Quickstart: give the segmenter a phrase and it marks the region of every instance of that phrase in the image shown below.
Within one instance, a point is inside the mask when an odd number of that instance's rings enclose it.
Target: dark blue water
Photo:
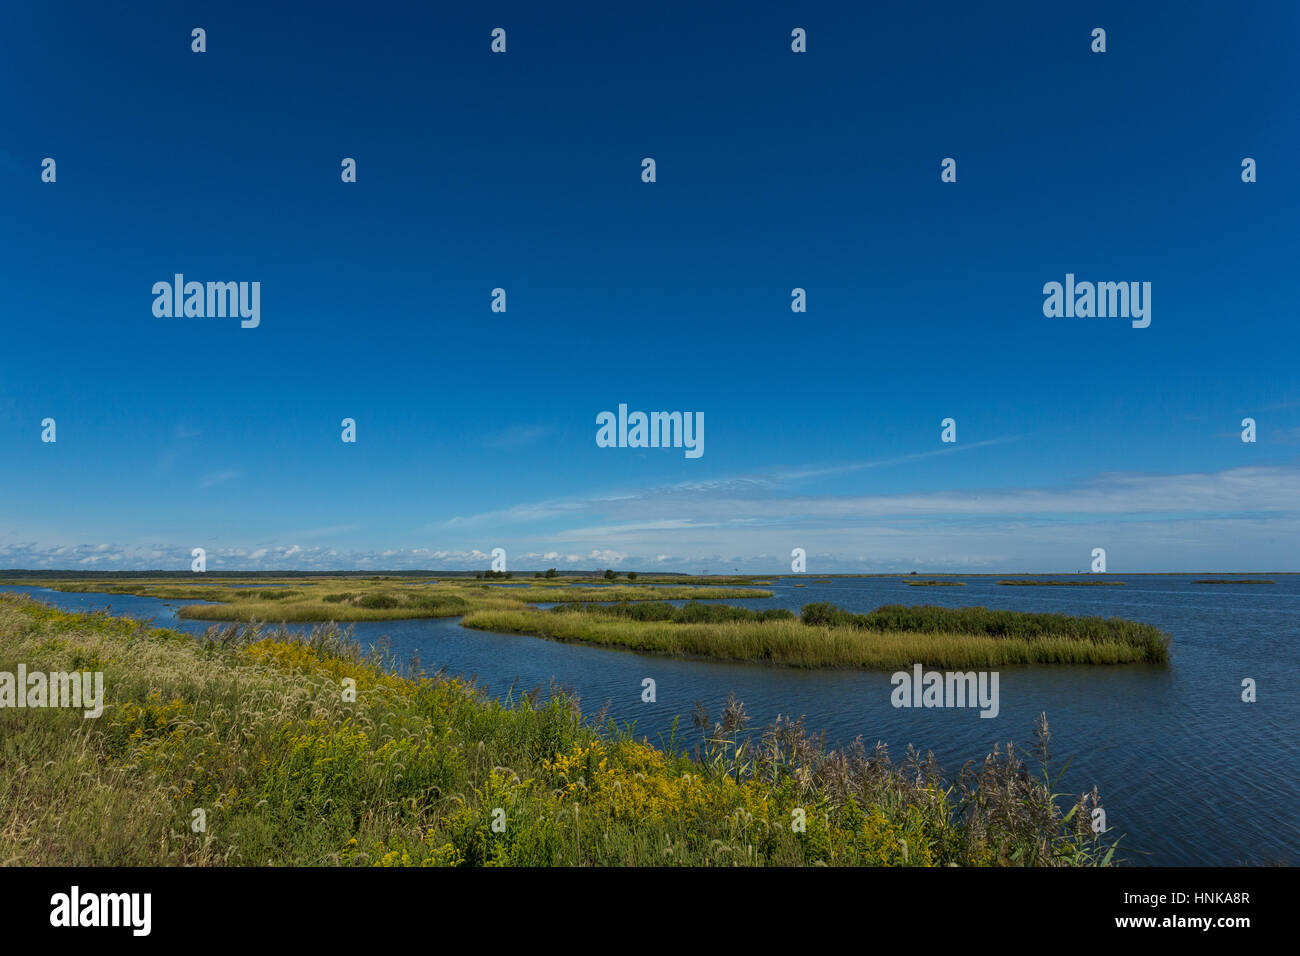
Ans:
[[[1300,576],[1272,575],[1273,585],[1196,585],[1193,576],[1128,577],[1126,587],[999,587],[993,578],[966,578],[966,586],[913,588],[896,578],[774,580],[771,599],[736,602],[748,607],[799,607],[825,600],[860,613],[890,602],[1117,616],[1152,623],[1173,635],[1173,661],[1167,666],[1030,666],[1000,670],[1000,715],[981,719],[976,709],[895,709],[888,673],[806,670],[668,659],[465,629],[454,619],[358,622],[354,636],[366,645],[387,637],[400,659],[417,652],[424,666],[476,678],[496,694],[559,683],[578,693],[588,714],[607,706],[609,715],[657,741],[666,740],[678,715],[678,741],[695,743],[690,714],[700,700],[716,718],[730,692],[743,701],[755,727],[782,715],[802,716],[834,745],[862,736],[869,746],[882,740],[898,758],[910,743],[933,752],[948,771],[984,756],[996,740],[1031,745],[1033,721],[1041,711],[1049,717],[1056,768],[1071,760],[1058,789],[1074,794],[1098,786],[1110,827],[1124,835],[1120,853],[1130,864],[1300,863],[1300,696]],[[121,595],[67,593],[16,587],[68,610],[104,607],[198,634],[211,624],[176,619],[174,602]],[[1250,676],[1258,685],[1258,702],[1241,702],[1241,681]],[[656,680],[657,703],[641,703],[642,679]]]

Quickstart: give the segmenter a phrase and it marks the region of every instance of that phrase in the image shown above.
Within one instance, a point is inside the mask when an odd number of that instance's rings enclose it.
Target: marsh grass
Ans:
[[[661,749],[581,713],[575,698],[554,687],[491,700],[470,682],[442,674],[402,676],[387,671],[381,648],[365,654],[337,625],[320,626],[303,638],[240,623],[212,629],[200,640],[105,614],[67,614],[21,596],[0,595],[0,669],[12,671],[21,660],[32,670],[101,669],[108,701],[102,718],[86,721],[78,710],[0,709],[0,863],[32,865],[505,865],[738,866],[771,865],[1095,865],[1113,862],[1113,845],[1092,835],[1086,822],[1097,793],[1060,797],[1047,773],[1010,746],[948,778],[929,757],[911,750],[896,764],[881,746],[829,749],[799,722],[783,721],[757,734],[746,733],[743,705],[733,700],[715,723],[702,710],[696,732]],[[206,810],[206,831],[192,832],[193,809]],[[806,812],[806,832],[792,830],[795,809]],[[505,813],[504,833],[491,827],[497,808]],[[343,694],[347,679],[355,681],[355,701]]]
[[[675,609],[669,617],[653,608],[583,607],[553,609],[549,611],[489,610],[471,612],[461,622],[467,627],[679,657],[703,657],[801,667],[897,670],[920,664],[965,669],[1039,663],[1068,664],[1118,664],[1167,660],[1167,637],[1153,627],[1118,620],[968,609],[886,607],[870,615],[853,615],[826,604],[806,605],[802,619],[734,615],[702,610],[697,620],[687,608]]]
[[[873,632],[895,632],[904,631],[940,634],[961,634],[976,637],[1028,642],[1044,639],[1062,639],[1106,649],[1093,663],[1115,663],[1110,654],[1111,648],[1121,648],[1133,653],[1132,659],[1163,664],[1168,658],[1170,636],[1152,625],[1113,617],[1034,613],[976,607],[954,608],[924,605],[887,605],[867,614],[850,613],[828,603],[815,603],[804,606],[801,616],[803,623],[814,626],[845,626]]]

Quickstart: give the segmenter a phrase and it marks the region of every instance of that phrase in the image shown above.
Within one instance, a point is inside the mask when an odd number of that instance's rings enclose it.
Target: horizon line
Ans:
[[[1098,572],[1078,570],[1030,571],[927,571],[915,568],[902,571],[846,572],[734,571],[730,572],[646,571],[631,568],[617,571],[621,576],[631,571],[640,576],[819,578],[850,577],[887,577],[921,575],[941,577],[1044,576],[1050,575],[1127,576],[1158,576],[1204,574],[1255,574],[1300,575],[1300,571],[1265,570],[1121,571]],[[12,574],[75,574],[87,576],[141,575],[145,574],[216,577],[225,574],[252,575],[287,575],[318,576],[366,574],[376,576],[464,575],[488,573],[486,569],[284,569],[228,569],[199,572],[174,569],[137,569],[91,570],[75,568],[0,568],[0,577]],[[556,570],[556,576],[578,576],[603,574],[608,568],[586,570]],[[544,574],[547,569],[529,568],[516,571],[494,572],[494,577],[537,573]]]

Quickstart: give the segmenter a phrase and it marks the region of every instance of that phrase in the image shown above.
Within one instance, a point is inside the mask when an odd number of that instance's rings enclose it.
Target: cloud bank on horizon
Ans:
[[[241,543],[229,541],[43,544],[32,539],[0,542],[0,568],[126,570],[185,569],[191,544],[206,548],[209,570],[481,570],[489,566],[493,547],[506,549],[510,567],[519,571],[608,568],[645,571],[781,573],[788,570],[792,547],[806,550],[809,572],[977,571],[1086,571],[1092,547],[1105,547],[1111,571],[1300,570],[1294,543],[1300,540],[1300,466],[1288,465],[1169,475],[1108,473],[1068,487],[987,489],[975,492],[935,491],[852,496],[799,494],[789,486],[817,469],[619,491],[597,496],[530,502],[494,512],[452,517],[424,529],[430,546],[376,550],[309,542],[311,537],[344,538],[362,529],[357,525],[318,529],[276,540]]]

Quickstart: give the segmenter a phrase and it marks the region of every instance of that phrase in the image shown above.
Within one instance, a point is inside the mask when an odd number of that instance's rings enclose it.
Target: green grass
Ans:
[[[1009,749],[951,777],[919,758],[893,764],[885,752],[856,745],[830,752],[799,723],[780,722],[759,735],[746,736],[743,705],[733,700],[715,722],[707,718],[662,749],[583,716],[570,696],[535,692],[498,702],[465,681],[440,675],[397,676],[332,627],[317,628],[305,641],[248,627],[214,628],[201,640],[105,614],[67,614],[20,596],[0,595],[0,671],[100,670],[104,675],[106,707],[98,720],[68,709],[0,709],[0,864],[98,866],[309,865],[740,866],[773,865],[1103,865],[1113,861],[1114,846],[1087,826],[1097,793],[1063,799],[1052,791],[1045,719],[1036,731],[1042,754],[1031,764]],[[588,616],[535,613],[544,620]],[[206,827],[191,827],[201,809]]]
[[[966,586],[964,582],[945,580],[908,580],[906,583],[910,586],[920,587],[925,586]]]
[[[1086,664],[1162,663],[1168,659],[1168,637],[1151,626],[1114,619],[1037,615],[973,608],[966,609],[885,607],[869,615],[855,615],[826,604],[806,605],[802,619],[757,616],[754,610],[735,616],[676,608],[670,616],[617,606],[553,609],[550,613],[528,610],[488,610],[472,612],[461,622],[467,627],[671,656],[710,658],[811,668],[903,669],[918,663],[931,666],[966,669],[1037,663]]]

